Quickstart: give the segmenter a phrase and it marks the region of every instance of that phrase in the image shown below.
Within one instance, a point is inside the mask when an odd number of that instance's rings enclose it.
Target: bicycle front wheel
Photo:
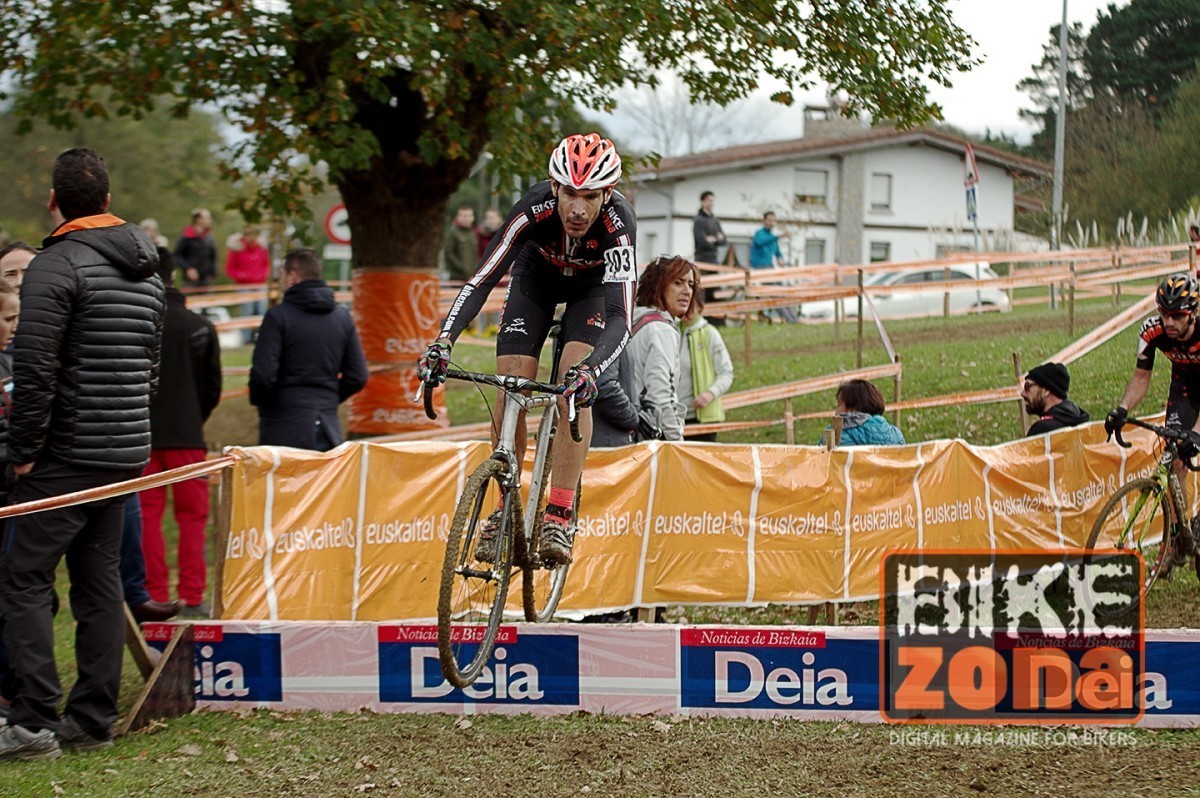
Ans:
[[[490,459],[480,465],[467,481],[450,527],[441,577],[438,607],[438,649],[443,675],[454,686],[464,688],[473,683],[490,657],[501,621],[511,572],[513,551],[515,499],[506,500],[497,535],[495,556],[492,562],[478,562],[475,558],[475,548],[484,525],[503,494],[500,479],[505,469],[503,463]]]
[[[1142,597],[1147,594],[1163,569],[1163,564],[1170,551],[1170,533],[1177,521],[1174,505],[1159,482],[1148,478],[1141,478],[1130,481],[1117,490],[1104,505],[1094,525],[1087,544],[1088,549],[1105,548],[1138,551],[1142,555],[1145,569],[1142,588]]]

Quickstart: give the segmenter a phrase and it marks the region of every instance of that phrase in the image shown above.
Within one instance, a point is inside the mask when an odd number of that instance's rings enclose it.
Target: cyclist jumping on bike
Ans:
[[[559,367],[565,392],[559,402],[560,415],[566,416],[567,398],[575,398],[583,441],[576,443],[568,434],[554,436],[551,486],[538,553],[543,563],[554,566],[571,562],[570,523],[575,494],[591,436],[591,406],[597,394],[596,379],[628,342],[636,279],[635,253],[636,219],[630,203],[614,188],[622,175],[621,160],[612,142],[595,134],[567,136],[554,150],[549,161],[549,179],[536,184],[511,209],[507,218],[486,249],[475,272],[455,298],[440,334],[418,361],[418,377],[429,387],[444,381],[452,345],[482,307],[488,295],[506,273],[511,274],[497,340],[497,373],[533,378],[558,302],[566,303],[562,328],[564,346]],[[474,552],[479,561],[492,561],[496,555],[496,535],[501,511],[497,508],[483,529]],[[504,415],[503,391],[493,411],[493,438]],[[524,414],[517,432],[518,458],[522,458],[526,435]]]
[[[1149,388],[1156,351],[1161,351],[1171,362],[1171,375],[1166,408],[1166,426],[1190,431],[1191,446],[1184,445],[1180,453],[1187,460],[1200,448],[1200,424],[1197,419],[1200,408],[1200,327],[1197,323],[1197,309],[1200,304],[1200,283],[1188,273],[1176,273],[1162,280],[1156,291],[1156,303],[1160,314],[1146,319],[1141,328],[1134,373],[1125,390],[1119,405],[1108,413],[1105,423],[1106,432],[1110,435],[1124,424],[1129,412],[1141,402]],[[1182,460],[1175,463],[1182,480],[1184,464]]]

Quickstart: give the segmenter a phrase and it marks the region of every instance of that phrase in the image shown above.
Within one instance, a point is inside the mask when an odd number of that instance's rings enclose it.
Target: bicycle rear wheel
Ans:
[[[540,482],[542,490],[535,505],[536,509],[532,519],[528,519],[532,525],[532,532],[524,566],[522,570],[522,593],[525,621],[543,623],[551,619],[560,601],[570,565],[565,564],[550,568],[543,566],[538,556],[542,527],[542,520],[546,505],[546,492],[550,481],[551,459],[548,455],[545,460]],[[572,514],[572,538],[577,518],[581,483],[577,486]],[[549,432],[549,446],[553,447],[553,440],[557,426],[557,420]]]
[[[1132,480],[1119,488],[1104,505],[1094,525],[1087,544],[1088,549],[1112,547],[1121,550],[1132,550],[1141,553],[1145,568],[1142,589],[1143,600],[1162,571],[1164,564],[1171,555],[1171,531],[1177,522],[1175,508],[1159,482],[1146,478]]]
[[[490,459],[480,465],[467,481],[449,530],[441,577],[438,607],[438,651],[444,677],[457,688],[467,687],[477,678],[491,655],[502,617],[511,572],[515,531],[514,520],[520,513],[514,506],[520,499],[511,497],[506,501],[498,532],[495,561],[491,563],[477,562],[474,557],[475,544],[486,520],[502,494],[500,478],[505,468],[501,461]]]

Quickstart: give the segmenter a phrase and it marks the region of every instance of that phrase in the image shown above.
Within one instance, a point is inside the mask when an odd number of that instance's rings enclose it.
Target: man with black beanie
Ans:
[[[1063,364],[1050,362],[1042,364],[1030,370],[1025,379],[1021,393],[1027,412],[1038,417],[1027,433],[1028,437],[1067,427],[1077,426],[1090,420],[1089,414],[1067,398],[1070,381],[1069,373]]]

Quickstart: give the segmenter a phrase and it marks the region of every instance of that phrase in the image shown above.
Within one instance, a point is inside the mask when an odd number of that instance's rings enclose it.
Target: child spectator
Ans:
[[[844,446],[871,445],[901,445],[905,443],[904,434],[883,417],[885,406],[882,395],[876,386],[866,380],[852,379],[839,386],[836,395],[837,402],[836,415],[842,419],[842,430],[839,445]]]

